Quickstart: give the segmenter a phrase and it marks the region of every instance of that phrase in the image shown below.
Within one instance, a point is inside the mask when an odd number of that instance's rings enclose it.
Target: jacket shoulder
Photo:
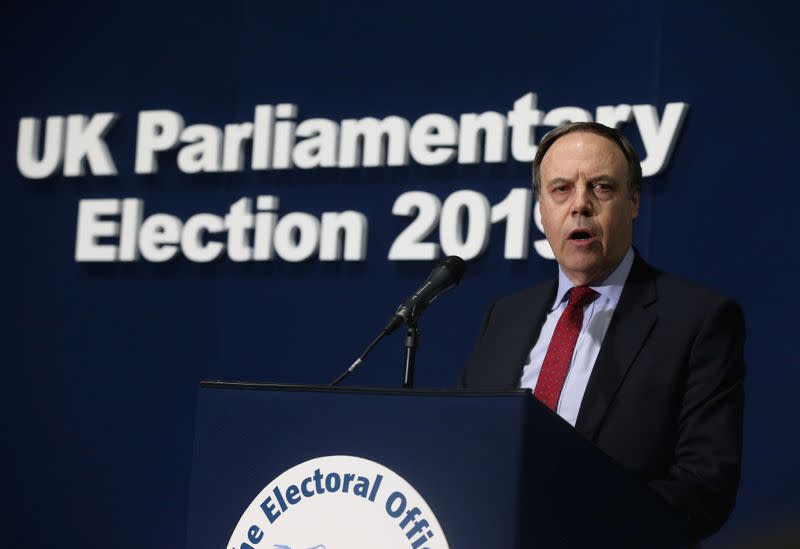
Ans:
[[[551,300],[555,297],[556,285],[556,280],[549,280],[544,282],[534,285],[504,296],[496,300],[492,305],[492,309],[500,311],[518,308],[525,308],[530,307],[543,301]]]
[[[697,283],[681,276],[662,271],[654,268],[650,268],[658,297],[660,302],[669,306],[679,307],[686,311],[705,311],[722,307],[731,307],[738,310],[742,309],[736,301],[715,290]]]

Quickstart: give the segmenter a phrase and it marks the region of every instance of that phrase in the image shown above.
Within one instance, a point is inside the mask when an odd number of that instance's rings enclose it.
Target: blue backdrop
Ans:
[[[4,98],[0,112],[0,168],[6,194],[2,219],[5,296],[2,414],[6,476],[0,534],[4,547],[177,547],[183,544],[190,469],[193,420],[198,381],[205,378],[307,383],[327,383],[350,363],[433,266],[431,261],[392,262],[386,252],[410,218],[391,215],[394,200],[405,191],[422,190],[444,199],[458,189],[473,189],[497,205],[512,188],[529,185],[529,164],[516,161],[464,165],[301,169],[187,174],[176,168],[177,150],[161,154],[157,175],[134,174],[137,116],[142,110],[169,109],[181,113],[189,125],[252,122],[255,104],[297,103],[300,120],[401,116],[412,121],[427,113],[507,112],[524,93],[536,92],[542,111],[570,104],[593,112],[597,105],[652,104],[661,112],[669,101],[691,105],[664,173],[646,179],[634,243],[647,261],[730,295],[743,305],[748,325],[744,475],[736,512],[710,547],[765,546],[765,536],[786,535],[800,517],[798,361],[794,346],[798,300],[789,277],[800,264],[793,238],[798,79],[797,9],[767,2],[698,3],[685,1],[532,2],[363,4],[242,2],[142,2],[27,2],[8,8],[2,19]],[[365,262],[282,261],[194,263],[181,257],[168,262],[90,263],[74,261],[78,203],[85,198],[143,198],[146,215],[164,211],[185,220],[199,211],[224,215],[239,197],[280,196],[280,213],[357,210],[370,220]],[[556,265],[533,252],[527,260],[503,259],[503,230],[493,230],[486,252],[470,262],[463,285],[441,298],[423,319],[417,374],[418,386],[451,387],[470,350],[484,309],[495,298],[552,276]],[[119,175],[26,179],[15,161],[20,118],[116,112],[119,118],[105,137]],[[402,372],[402,337],[385,340],[348,383],[371,386],[399,386]],[[624,127],[643,153],[633,122]],[[531,240],[543,238],[533,226]]]

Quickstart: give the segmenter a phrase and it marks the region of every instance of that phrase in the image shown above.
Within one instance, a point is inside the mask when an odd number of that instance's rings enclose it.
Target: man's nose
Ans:
[[[591,216],[594,212],[593,196],[590,189],[583,186],[579,186],[573,196],[572,207],[571,213],[574,215]]]

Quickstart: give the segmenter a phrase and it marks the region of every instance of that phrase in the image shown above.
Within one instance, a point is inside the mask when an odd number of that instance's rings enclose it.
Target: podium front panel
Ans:
[[[474,394],[433,391],[328,390],[290,387],[221,385],[201,387],[198,402],[187,547],[192,549],[223,548],[246,507],[260,491],[283,472],[302,462],[323,456],[355,456],[377,462],[401,476],[418,491],[436,515],[451,548],[517,546],[520,479],[524,447],[525,391],[502,394]]]

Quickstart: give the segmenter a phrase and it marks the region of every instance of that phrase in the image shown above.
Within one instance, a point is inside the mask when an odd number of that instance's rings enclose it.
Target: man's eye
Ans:
[[[594,189],[601,192],[608,192],[612,190],[613,188],[610,184],[602,183],[596,183],[592,185]]]

